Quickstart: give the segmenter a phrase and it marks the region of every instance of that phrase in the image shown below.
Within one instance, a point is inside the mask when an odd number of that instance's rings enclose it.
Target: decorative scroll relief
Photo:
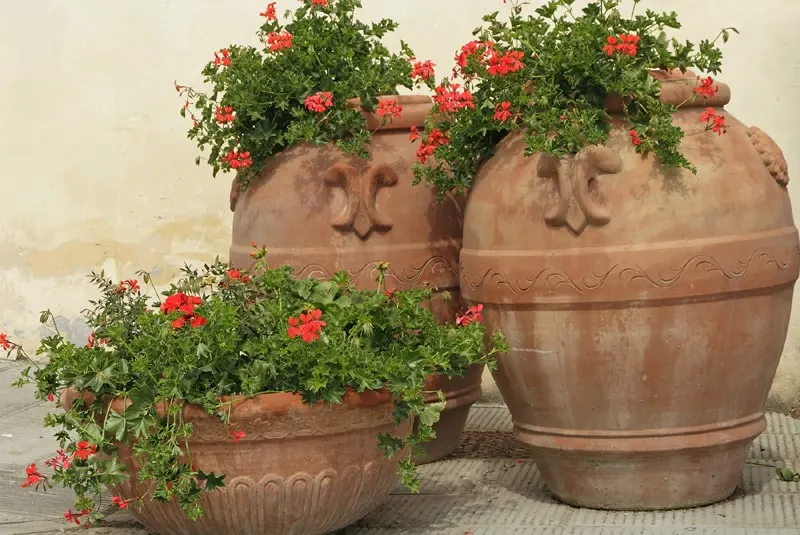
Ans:
[[[594,202],[589,195],[589,183],[600,174],[616,174],[622,170],[622,160],[616,152],[604,146],[588,146],[568,159],[560,160],[549,154],[541,154],[537,166],[537,174],[542,177],[555,179],[558,186],[559,198],[558,203],[545,213],[545,219],[549,224],[558,226],[565,225],[579,236],[589,224],[599,226],[607,224],[611,218],[611,214],[602,206]]]
[[[376,198],[379,188],[395,186],[398,181],[398,176],[388,164],[374,164],[369,166],[361,173],[354,167],[345,163],[337,163],[330,167],[325,175],[325,183],[329,186],[342,188],[346,196],[346,203],[343,212],[331,220],[331,226],[342,232],[353,232],[362,240],[366,239],[373,230],[386,231],[390,230],[393,226],[388,217],[378,211],[376,204]]]
[[[781,150],[771,137],[760,129],[756,127],[751,127],[746,130],[751,142],[761,158],[763,163],[770,173],[780,185],[786,186],[789,180],[788,171],[788,166]]]
[[[445,256],[437,255],[428,258],[421,262],[413,263],[398,270],[390,261],[390,267],[385,276],[386,281],[404,287],[418,287],[426,281],[432,283],[441,280],[457,286],[457,271],[456,264]],[[379,262],[374,261],[364,264],[359,268],[346,270],[352,284],[357,285],[362,278],[366,278],[370,281],[374,281],[378,273],[377,266]],[[324,265],[319,263],[305,265],[295,272],[298,278],[330,278],[333,273]]]
[[[533,253],[529,255],[503,256],[503,261],[488,255],[462,251],[461,278],[462,294],[468,299],[477,299],[484,302],[562,304],[596,302],[615,302],[689,298],[765,289],[794,283],[800,273],[800,252],[796,228],[787,228],[776,231],[752,234],[716,243],[699,240],[679,248],[659,244],[633,251],[605,251],[587,252],[555,258]]]

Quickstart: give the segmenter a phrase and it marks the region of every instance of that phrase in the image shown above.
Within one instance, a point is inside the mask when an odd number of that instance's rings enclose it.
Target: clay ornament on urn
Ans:
[[[430,117],[423,136],[436,129],[447,143],[433,150],[439,166],[420,166],[415,172],[430,185],[469,191],[460,259],[461,290],[466,302],[483,303],[486,327],[502,329],[512,350],[501,356],[494,377],[512,415],[516,438],[530,446],[548,489],[560,500],[574,505],[605,509],[669,509],[709,504],[729,497],[738,486],[749,445],[765,428],[764,406],[786,339],[794,287],[800,267],[800,249],[786,185],[788,177],[785,159],[775,142],[761,129],[744,125],[725,110],[732,92],[713,77],[695,75],[688,66],[716,74],[721,56],[714,42],[693,53],[659,33],[670,17],[655,21],[653,12],[630,20],[616,10],[617,1],[593,2],[571,23],[560,22],[570,1],[554,2],[530,16],[513,6],[511,23],[526,40],[508,42],[503,23],[477,33],[477,41],[463,47],[457,69],[468,82],[439,92],[471,106]],[[484,145],[474,143],[476,123],[487,129]],[[735,29],[721,31],[722,41]]]

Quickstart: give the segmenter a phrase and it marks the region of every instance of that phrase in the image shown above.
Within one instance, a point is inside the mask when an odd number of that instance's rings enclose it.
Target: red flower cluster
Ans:
[[[318,92],[305,98],[304,105],[310,111],[320,113],[324,112],[333,105],[332,92]]]
[[[226,273],[228,279],[232,281],[233,280],[241,280],[241,282],[246,283],[249,281],[249,277],[246,275],[242,275],[238,269],[229,269]]]
[[[116,505],[121,509],[127,509],[128,505],[127,502],[118,496],[113,496],[112,499],[112,503]]]
[[[717,114],[713,108],[709,107],[701,114],[700,121],[706,123],[706,130],[710,130],[720,135],[723,133],[727,132],[727,126],[725,122],[725,117]]]
[[[281,32],[272,32],[267,35],[267,43],[270,51],[275,52],[290,48],[293,46],[293,35],[287,31]]]
[[[314,5],[318,5],[322,7],[326,7],[328,4],[328,0],[311,0],[311,4]]]
[[[389,289],[384,292],[384,295],[389,299],[393,299],[397,290],[395,289]]]
[[[458,315],[456,318],[456,324],[459,326],[465,326],[471,323],[476,322],[480,323],[484,319],[481,312],[483,309],[483,304],[479,304],[469,308],[463,315]]]
[[[475,105],[473,100],[473,96],[470,91],[466,89],[459,91],[461,86],[458,84],[452,84],[448,87],[441,85],[436,88],[436,94],[433,99],[440,111],[447,113],[452,113],[465,108],[475,109]]]
[[[233,109],[230,105],[223,108],[218,106],[215,111],[215,118],[218,123],[223,124],[232,122],[235,120],[235,116],[233,113]]]
[[[89,509],[85,509],[78,513],[73,513],[71,508],[63,515],[67,522],[73,522],[77,525],[81,525],[80,521],[79,519],[84,516],[88,515],[91,511]]]
[[[272,2],[268,4],[268,5],[265,11],[259,14],[261,16],[266,17],[269,21],[273,21],[277,19],[276,10],[276,2]]]
[[[381,100],[376,111],[377,116],[382,118],[388,116],[391,118],[397,118],[401,115],[403,108],[401,105],[397,104],[395,100]]]
[[[45,480],[44,476],[38,472],[36,464],[31,464],[26,467],[25,471],[27,478],[25,482],[21,485],[24,489],[31,486],[36,486]]]
[[[323,327],[327,325],[326,322],[320,320],[322,313],[321,309],[313,309],[305,313],[300,313],[299,318],[291,317],[288,320],[289,325],[288,332],[288,336],[293,339],[299,336],[308,344],[315,340],[319,339],[319,334]]]
[[[430,133],[426,142],[423,142],[417,151],[416,156],[419,162],[423,164],[427,162],[427,158],[433,156],[435,150],[438,146],[448,144],[449,140],[448,136],[437,128],[435,128]]]
[[[87,342],[86,347],[89,348],[93,348],[98,342],[101,346],[107,344],[110,340],[107,338],[103,338],[98,341],[96,338],[96,334],[95,331],[92,331],[87,338]]]
[[[240,440],[246,436],[245,432],[241,431],[232,431],[231,433],[234,443],[238,443]]]
[[[72,458],[66,454],[63,450],[57,448],[56,452],[57,456],[45,461],[45,464],[55,470],[65,470],[69,469],[72,463]]]
[[[172,322],[173,328],[178,329],[184,326],[188,319],[193,328],[200,327],[206,323],[206,318],[195,314],[195,306],[201,304],[201,298],[196,296],[190,296],[181,292],[168,296],[166,300],[162,303],[160,308],[162,313],[169,314],[178,311],[183,315]]]
[[[695,88],[695,93],[699,94],[705,98],[712,98],[717,94],[719,90],[719,86],[715,84],[713,78],[709,76],[708,78],[702,79],[700,85]]]
[[[77,448],[73,455],[73,459],[77,459],[82,461],[86,461],[89,456],[96,454],[97,450],[97,446],[89,444],[90,443],[86,441],[80,441],[76,444]]]
[[[639,137],[637,130],[633,129],[631,129],[629,135],[630,133],[632,143],[637,146],[641,145],[641,140]]]
[[[140,287],[138,281],[134,279],[125,280],[120,282],[117,289],[121,292],[130,291],[136,293],[140,292]]]
[[[410,141],[412,142],[419,138],[419,132],[415,124],[410,127]]]
[[[214,65],[218,66],[220,65],[227,66],[231,65],[230,53],[228,49],[222,49],[219,53],[214,51]]]
[[[13,344],[8,340],[7,335],[6,333],[0,333],[0,348],[7,350],[11,349],[11,348]]]
[[[499,121],[505,121],[512,117],[512,114],[510,110],[511,102],[505,101],[496,106],[495,112],[493,118]]]
[[[426,80],[435,76],[435,72],[434,70],[435,64],[430,60],[423,61],[425,62],[416,61],[413,63],[412,70],[412,78],[418,78],[421,80]]]
[[[613,36],[608,36],[606,40],[607,44],[602,48],[610,57],[616,52],[631,56],[635,56],[637,52],[637,47],[639,40],[639,36],[631,34],[620,34],[618,38]]]
[[[232,169],[249,168],[252,164],[252,160],[249,152],[229,151],[227,155],[222,158],[223,163],[228,164]]]
[[[478,56],[478,60],[483,63],[488,55],[494,51],[494,43],[488,41],[484,42],[474,41],[474,40],[461,47],[460,51],[456,55],[455,59],[459,67],[453,71],[455,75],[460,67],[462,73],[463,69],[467,66],[470,57],[474,56]]]
[[[499,56],[494,50],[488,60],[488,73],[492,76],[504,76],[510,73],[516,72],[525,67],[521,60],[525,53],[519,51],[507,51],[503,56]]]

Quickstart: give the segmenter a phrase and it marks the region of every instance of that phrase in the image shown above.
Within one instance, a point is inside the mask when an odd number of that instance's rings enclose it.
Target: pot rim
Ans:
[[[425,120],[432,106],[432,97],[425,95],[414,94],[410,95],[384,95],[378,96],[378,101],[394,101],[403,107],[400,117],[389,120],[380,119],[376,114],[362,109],[362,114],[366,121],[366,125],[368,129],[382,132],[396,130],[409,130],[412,126],[423,127]],[[347,101],[348,106],[354,108],[360,107],[360,99],[352,98]]]
[[[362,408],[371,408],[392,403],[392,395],[389,389],[358,391],[348,387],[339,404],[330,404],[324,401],[315,402],[312,406],[304,402],[300,394],[286,392],[264,393],[253,396],[237,395],[218,397],[221,402],[230,404],[230,414],[229,423],[251,420],[255,415],[264,413],[281,414],[291,412],[295,414],[306,414],[318,409],[323,405],[335,410],[350,410]],[[216,417],[206,412],[202,406],[182,401],[183,407],[183,417],[190,420]],[[74,388],[68,386],[60,395],[60,406],[65,408],[67,399],[72,398],[72,402],[80,397],[92,402],[97,398],[93,393],[81,392]],[[111,407],[121,415],[132,402],[128,399],[117,396],[111,400]],[[165,400],[157,404],[156,409],[159,415],[163,416],[166,412],[168,404]]]

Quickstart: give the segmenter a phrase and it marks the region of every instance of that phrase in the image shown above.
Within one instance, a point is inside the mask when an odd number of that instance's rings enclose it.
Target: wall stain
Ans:
[[[167,284],[172,280],[184,262],[210,262],[218,254],[222,260],[227,260],[231,231],[230,222],[218,215],[207,215],[160,223],[135,242],[127,242],[110,228],[107,221],[97,219],[81,224],[79,229],[73,228],[73,233],[93,237],[89,239],[69,240],[51,249],[46,250],[27,247],[21,243],[13,244],[22,250],[16,255],[3,255],[0,259],[0,269],[21,269],[34,278],[53,278],[98,270],[110,259],[126,277],[132,276],[135,271],[142,269],[150,271],[156,284]],[[33,239],[28,242],[34,246],[37,240]]]

